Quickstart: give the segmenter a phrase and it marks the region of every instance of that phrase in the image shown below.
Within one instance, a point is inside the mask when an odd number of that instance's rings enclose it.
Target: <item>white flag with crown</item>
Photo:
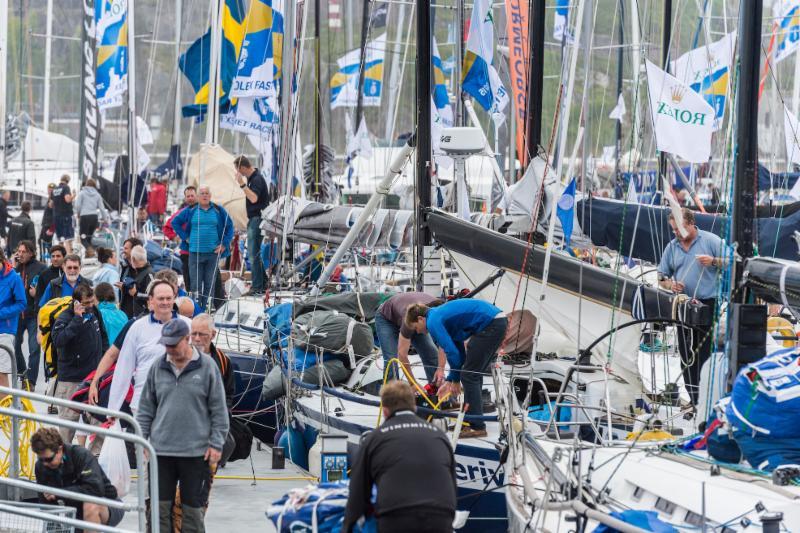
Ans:
[[[671,153],[691,163],[705,163],[711,158],[711,139],[715,114],[714,110],[703,97],[678,80],[649,61],[646,61],[646,66],[651,114],[656,142],[657,150]]]

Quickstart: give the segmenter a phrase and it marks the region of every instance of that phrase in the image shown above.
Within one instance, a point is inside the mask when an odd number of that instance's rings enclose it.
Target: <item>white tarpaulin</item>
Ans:
[[[687,86],[649,61],[646,61],[646,66],[651,114],[656,141],[657,150],[671,153],[691,163],[705,163],[711,158],[711,141],[715,112],[702,96],[692,90]]]
[[[245,196],[235,179],[235,171],[233,166],[234,156],[217,145],[204,145],[191,158],[187,169],[188,183],[195,186],[209,186],[211,191],[211,201],[225,208],[233,220],[236,230],[245,230],[248,222],[245,205]]]

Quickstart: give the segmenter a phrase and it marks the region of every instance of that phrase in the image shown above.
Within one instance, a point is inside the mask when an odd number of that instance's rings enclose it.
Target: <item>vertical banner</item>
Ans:
[[[82,57],[83,66],[81,77],[81,106],[79,143],[81,147],[79,154],[79,182],[82,184],[86,178],[96,177],[97,173],[97,157],[99,146],[99,123],[100,119],[96,95],[96,69],[97,59],[96,55],[97,45],[96,41],[95,0],[83,0]]]
[[[525,149],[526,111],[527,103],[529,59],[528,54],[529,47],[528,40],[528,2],[524,0],[506,0],[505,4],[506,10],[509,51],[510,76],[514,101],[514,110],[516,125],[516,152],[521,164],[521,168],[525,168],[527,164],[527,154]]]

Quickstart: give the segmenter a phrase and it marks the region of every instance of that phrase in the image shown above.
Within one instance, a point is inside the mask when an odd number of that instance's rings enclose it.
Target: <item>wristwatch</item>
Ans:
[[[245,184],[240,185],[240,188],[243,189],[247,187],[247,186],[246,182]]]

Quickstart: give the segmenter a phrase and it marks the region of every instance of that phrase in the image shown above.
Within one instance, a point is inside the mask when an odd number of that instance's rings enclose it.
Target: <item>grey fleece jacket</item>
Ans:
[[[190,361],[177,377],[166,355],[152,364],[142,393],[136,417],[142,429],[144,437],[149,439],[158,455],[178,457],[199,457],[204,455],[209,446],[222,451],[229,428],[229,420],[222,380],[219,369],[210,357],[195,351],[199,358]]]
[[[104,205],[102,197],[95,187],[85,186],[79,192],[74,204],[75,209],[78,216],[95,215],[100,214],[102,219],[108,219],[109,215]]]

